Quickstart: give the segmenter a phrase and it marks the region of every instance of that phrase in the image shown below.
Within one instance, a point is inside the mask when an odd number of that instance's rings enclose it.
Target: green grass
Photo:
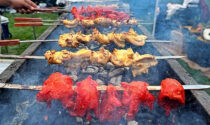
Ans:
[[[33,34],[33,28],[31,27],[15,27],[14,24],[14,17],[30,17],[46,19],[50,19],[54,20],[58,18],[58,14],[56,13],[49,14],[47,13],[38,13],[33,15],[29,14],[14,14],[6,13],[2,15],[8,18],[9,18],[9,30],[12,35],[12,37],[11,39],[29,40],[33,40],[34,39]],[[6,48],[4,47],[2,47],[2,53],[5,54],[13,54],[18,55],[22,53],[31,43],[21,43],[20,45],[10,46],[8,46],[8,53],[6,53]],[[37,39],[49,26],[42,26],[40,27],[35,27]]]
[[[210,85],[210,79],[207,77],[201,74],[202,73],[198,70],[193,69],[189,67],[187,63],[183,62],[185,61],[178,59],[180,60],[177,60],[185,69],[199,84],[208,85]],[[210,96],[210,90],[206,90],[206,91]]]

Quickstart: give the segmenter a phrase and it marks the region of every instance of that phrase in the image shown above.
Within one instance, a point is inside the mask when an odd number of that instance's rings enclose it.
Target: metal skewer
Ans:
[[[21,59],[38,59],[42,60],[46,58],[43,56],[28,56],[14,55],[8,55],[0,54],[0,58],[6,58]],[[187,57],[185,56],[155,56],[156,59],[177,59]]]
[[[42,86],[25,85],[15,84],[3,83],[0,83],[0,88],[9,89],[24,90],[33,90],[38,91],[42,89]],[[210,85],[183,85],[183,88],[186,90],[199,90],[210,89]],[[158,91],[161,90],[161,86],[148,86],[148,88],[147,86],[148,90],[154,91]],[[105,91],[107,87],[108,86],[99,86],[98,85],[97,90],[101,91]],[[119,86],[115,86],[116,90],[121,91],[125,90],[124,89],[123,87]],[[77,89],[76,88],[76,86],[73,86],[73,90]]]

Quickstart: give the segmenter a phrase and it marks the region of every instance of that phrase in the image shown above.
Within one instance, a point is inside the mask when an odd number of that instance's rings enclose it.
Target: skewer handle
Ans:
[[[13,40],[0,40],[0,46],[5,46],[12,45],[16,45],[20,44],[20,40],[19,39],[15,39]]]
[[[15,23],[14,25],[17,27],[26,27],[37,26],[41,26],[45,25],[41,22],[36,22],[34,23]]]
[[[16,21],[29,22],[42,22],[42,18],[33,18],[19,17],[15,17],[14,20]]]

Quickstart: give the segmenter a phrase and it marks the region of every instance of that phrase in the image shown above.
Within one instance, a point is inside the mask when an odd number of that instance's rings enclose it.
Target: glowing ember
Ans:
[[[134,81],[130,83],[121,83],[125,90],[124,91],[122,100],[123,108],[127,114],[126,119],[128,120],[132,120],[134,119],[136,114],[138,113],[139,107],[142,104],[148,106],[152,111],[153,107],[153,104],[155,100],[155,96],[150,93],[149,92],[147,88],[148,84],[145,82],[138,81]]]
[[[185,95],[184,88],[182,86],[177,80],[168,78],[164,80],[161,83],[161,90],[158,96],[158,104],[166,110],[166,115],[168,116],[171,110],[171,109],[175,109],[179,106],[185,104]]]

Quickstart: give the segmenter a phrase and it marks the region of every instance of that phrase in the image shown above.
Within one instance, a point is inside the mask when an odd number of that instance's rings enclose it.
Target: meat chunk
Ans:
[[[78,34],[69,33],[65,33],[67,34],[60,35],[59,40],[58,42],[61,47],[70,47],[77,48],[79,45],[80,44],[78,40],[77,39]]]
[[[155,100],[155,96],[150,93],[147,88],[147,87],[149,84],[145,82],[138,81],[134,81],[130,83],[121,83],[121,84],[124,89],[124,91],[122,101],[123,109],[127,114],[126,119],[129,120],[133,120],[138,112],[139,111],[139,107],[141,104],[147,106],[152,110],[153,108],[153,104]]]
[[[119,93],[117,92],[115,87],[114,86],[110,84],[111,85],[108,85],[106,90],[104,94],[103,93],[102,102],[100,104],[100,121],[102,122],[106,121],[111,122],[118,122],[121,118],[123,114],[120,109],[122,105],[119,97]]]
[[[108,63],[110,59],[111,55],[111,53],[107,50],[103,48],[100,48],[99,51],[94,51],[96,52],[92,51],[90,58],[91,63],[94,64],[104,65]]]
[[[57,52],[54,50],[50,51],[49,49],[44,55],[46,59],[47,59],[49,64],[63,64],[64,61],[72,59],[71,58],[71,56],[69,51],[65,50],[59,51],[61,52]]]
[[[49,77],[44,83],[42,89],[37,95],[37,100],[41,102],[46,102],[48,106],[49,107],[50,107],[51,101],[54,100],[60,100],[64,107],[70,109],[72,108],[74,103],[73,100],[74,92],[72,88],[73,82],[71,78],[69,76],[61,74],[62,73],[55,72],[57,73],[54,73],[50,76]]]
[[[159,94],[158,95],[158,104],[165,109],[166,113],[167,117],[168,116],[171,110],[172,109],[176,109],[178,106],[186,104],[185,103],[185,92],[183,87],[177,80],[168,78],[164,80],[161,83],[161,90]]]
[[[111,56],[111,59],[110,59],[113,64],[117,66],[130,66],[132,64],[133,60],[133,56],[134,54],[132,49],[130,48],[126,50],[122,50],[114,49]]]
[[[99,113],[99,102],[100,94],[97,90],[98,83],[92,79],[90,75],[89,77],[82,81],[77,83],[77,87],[75,91],[77,95],[76,97],[75,104],[73,111],[71,111],[71,115],[76,116],[82,117],[82,116],[86,115],[86,119],[89,120],[91,120],[91,112],[94,111],[95,115],[95,117],[98,117]]]

